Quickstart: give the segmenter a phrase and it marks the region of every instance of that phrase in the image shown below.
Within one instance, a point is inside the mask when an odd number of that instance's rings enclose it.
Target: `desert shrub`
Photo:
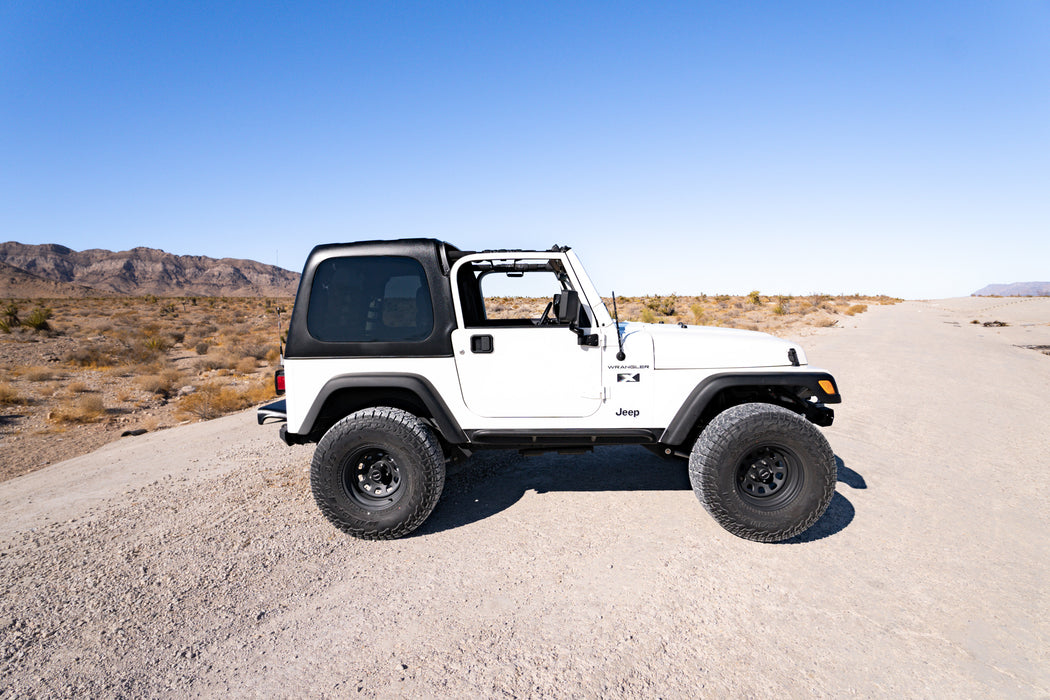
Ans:
[[[243,354],[256,360],[264,360],[270,352],[276,347],[272,344],[247,344],[242,349]]]
[[[68,401],[55,408],[49,415],[50,420],[59,423],[89,423],[96,422],[104,416],[106,410],[101,397],[94,395],[87,395],[74,400]]]
[[[83,393],[88,391],[88,387],[85,383],[80,381],[70,383],[65,389],[72,395]]]
[[[814,325],[818,327],[829,327],[837,325],[837,320],[829,317],[825,317],[815,321]]]
[[[22,377],[28,381],[39,382],[53,380],[56,376],[56,372],[49,367],[41,366],[26,367],[22,372]]]
[[[257,360],[252,357],[244,357],[237,362],[234,368],[236,371],[242,374],[249,374],[254,373],[258,365]]]
[[[185,332],[181,331],[172,331],[168,333],[173,344],[178,344],[183,342],[185,338]]]
[[[776,315],[784,315],[788,313],[788,308],[785,303],[779,302],[773,309],[773,313]]]
[[[0,382],[0,405],[15,405],[25,403],[25,399],[22,397],[14,386],[7,382]]]
[[[867,305],[863,304],[856,304],[852,305],[844,311],[845,314],[850,316],[867,311]]]
[[[641,311],[640,318],[642,322],[647,323],[655,323],[656,319],[655,315],[652,310],[645,308]]]
[[[49,320],[53,314],[53,310],[50,308],[39,306],[32,310],[26,318],[22,320],[22,325],[37,331],[51,331]]]
[[[677,296],[673,294],[669,297],[647,297],[645,303],[646,308],[654,312],[658,315],[669,316],[674,314],[677,300]]]
[[[266,362],[271,365],[275,365],[279,363],[281,356],[280,350],[276,347],[272,347],[267,353],[265,357]]]
[[[202,341],[195,344],[195,350],[198,355],[206,355],[209,349],[210,345],[206,342]]]
[[[146,335],[141,341],[141,346],[150,353],[157,354],[165,352],[171,348],[172,344],[171,339],[164,335],[153,332]]]
[[[197,387],[196,391],[181,398],[178,404],[178,410],[184,416],[190,416],[205,420],[212,419],[247,407],[274,397],[272,383],[265,379],[253,383],[243,389],[233,386],[210,383]]]
[[[754,305],[759,305],[762,303],[759,290],[754,290],[749,293],[748,298],[749,302]]]
[[[0,332],[8,334],[11,332],[11,327],[8,321],[5,319],[0,318]]]
[[[222,369],[233,369],[237,366],[238,358],[228,353],[212,354],[197,361],[194,367],[199,371],[204,371]]]
[[[20,325],[20,321],[18,314],[20,309],[15,302],[8,302],[4,307],[0,318],[9,329],[14,328]]]
[[[704,317],[705,313],[704,309],[702,305],[698,303],[694,303],[690,308],[693,315],[694,321],[697,325],[701,324]]]
[[[148,393],[168,397],[182,376],[176,371],[172,371],[155,374],[149,374],[141,376],[135,382],[138,388]]]

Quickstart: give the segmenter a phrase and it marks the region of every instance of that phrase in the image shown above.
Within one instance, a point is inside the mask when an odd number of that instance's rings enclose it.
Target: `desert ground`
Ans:
[[[1050,697],[1050,501],[1042,477],[1050,440],[1050,298],[1005,299],[967,298],[874,306],[829,328],[799,327],[810,361],[833,372],[845,397],[827,436],[839,460],[839,487],[825,518],[796,540],[774,545],[739,540],[717,527],[690,490],[683,462],[660,460],[640,448],[605,448],[584,456],[481,454],[448,479],[442,501],[423,527],[405,540],[366,543],[346,537],[327,524],[311,501],[307,471],[313,447],[287,447],[249,411],[118,440],[94,451],[0,483],[0,695],[7,697],[271,697]]]

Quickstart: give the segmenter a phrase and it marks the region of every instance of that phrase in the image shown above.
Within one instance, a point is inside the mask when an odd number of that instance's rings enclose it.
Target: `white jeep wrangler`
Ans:
[[[318,442],[311,466],[312,491],[322,512],[334,525],[355,537],[374,539],[396,538],[412,532],[430,515],[442,492],[447,464],[484,448],[579,453],[597,445],[639,444],[669,456],[687,457],[690,480],[700,501],[721,526],[737,536],[760,541],[777,541],[802,533],[822,516],[836,488],[836,463],[829,445],[815,425],[830,426],[834,413],[824,405],[842,400],[831,374],[809,367],[801,346],[762,333],[718,328],[618,322],[610,314],[572,248],[557,246],[547,251],[504,250],[467,252],[437,240],[416,239],[323,245],[310,252],[301,280],[276,381],[286,398],[259,410],[259,423],[272,416],[284,421],[279,434],[287,444]],[[537,318],[505,318],[509,297],[550,297],[545,311]]]

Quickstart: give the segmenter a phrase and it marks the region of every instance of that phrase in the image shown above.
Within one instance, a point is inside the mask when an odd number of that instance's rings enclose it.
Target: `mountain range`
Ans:
[[[975,292],[971,296],[1050,296],[1050,282],[1019,282],[1007,284],[990,284]]]
[[[0,243],[0,297],[76,297],[122,295],[141,296],[295,296],[300,273],[250,260],[173,254],[144,246],[117,252],[100,249],[77,251],[58,244],[27,245],[16,242]]]

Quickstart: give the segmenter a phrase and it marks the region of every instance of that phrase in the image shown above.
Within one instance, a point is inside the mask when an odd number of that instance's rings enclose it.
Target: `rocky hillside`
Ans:
[[[1050,282],[1020,282],[1008,284],[990,284],[973,293],[973,296],[1050,296]]]
[[[0,243],[0,296],[37,297],[41,296],[72,297],[113,294],[171,296],[294,296],[300,274],[277,267],[249,260],[227,258],[217,259],[201,256],[175,255],[145,246],[118,252],[99,249],[76,251],[57,244],[29,245],[14,242]]]
[[[10,298],[14,297],[29,298],[59,297],[64,298],[81,298],[89,296],[103,296],[104,294],[92,289],[73,284],[45,279],[3,262],[0,262],[0,298]]]

